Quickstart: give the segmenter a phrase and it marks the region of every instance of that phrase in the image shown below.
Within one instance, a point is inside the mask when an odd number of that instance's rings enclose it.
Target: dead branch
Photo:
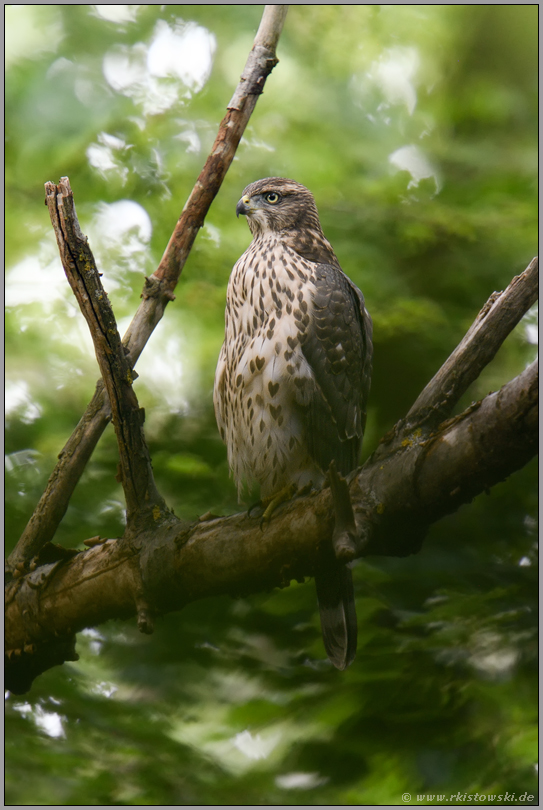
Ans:
[[[174,290],[197,234],[230,166],[238,145],[270,72],[278,61],[275,52],[288,9],[288,5],[266,5],[260,25],[239,84],[229,105],[227,113],[220,125],[212,150],[187,201],[157,270],[144,284],[141,303],[123,339],[131,367],[135,365],[156,325],[160,322],[167,304],[173,297]],[[111,410],[101,379],[92,400],[74,432],[59,455],[59,461],[49,479],[46,489],[16,546],[7,560],[8,571],[26,566],[39,549],[52,539],[65,512],[78,481],[94,449],[111,417]]]
[[[81,232],[75,209],[73,197],[68,178],[62,178],[58,186],[52,183],[46,183],[46,198],[63,266],[68,280],[89,327],[98,363],[109,399],[119,449],[120,463],[120,479],[126,499],[128,531],[134,531],[136,521],[139,528],[158,524],[162,517],[170,514],[155,485],[150,458],[143,433],[143,411],[139,406],[133,387],[133,374],[118,332],[113,310],[103,286],[87,239]]]
[[[412,434],[427,438],[440,423],[449,416],[460,398],[477,378],[483,369],[493,358],[507,337],[538,298],[538,258],[534,257],[523,273],[513,278],[505,291],[492,293],[462,340],[432,379],[423,390],[405,417],[398,422],[381,440],[373,456],[374,460],[383,459],[397,451]]]
[[[449,416],[454,406],[483,369],[491,361],[506,338],[538,297],[538,258],[534,257],[524,272],[512,280],[505,291],[493,293],[458,346],[434,377],[423,390],[406,416],[406,423],[411,430],[426,421],[436,425]]]
[[[67,179],[46,186],[48,203],[66,273],[90,327],[104,383],[99,383],[91,405],[64,449],[47,489],[10,559],[16,577],[6,587],[7,685],[17,694],[26,691],[36,675],[53,665],[75,658],[75,632],[111,618],[125,618],[137,613],[140,630],[150,633],[152,615],[178,609],[192,601],[216,594],[244,594],[282,586],[314,574],[321,547],[328,547],[334,532],[334,507],[339,504],[328,487],[282,506],[262,533],[259,518],[243,514],[186,524],[171,516],[156,488],[142,430],[141,412],[132,388],[132,369],[168,303],[203,220],[221,184],[266,79],[276,63],[275,50],[288,6],[266,6],[254,45],[211,152],[172,235],[158,269],[145,283],[141,304],[122,342],[85,237],[80,232]],[[338,520],[344,559],[374,554],[400,556],[417,552],[430,525],[520,468],[537,452],[537,362],[501,389],[447,422],[442,422],[537,297],[537,262],[535,258],[524,273],[513,280],[505,292],[493,294],[460,344],[419,397],[405,418],[383,439],[373,457],[349,479],[349,508],[345,482],[343,521]],[[49,542],[64,513],[76,483],[112,413],[121,457],[121,477],[128,507],[128,530],[122,539],[93,542],[91,549],[81,552],[57,548]],[[22,573],[33,558],[28,575]]]
[[[86,467],[96,444],[111,418],[111,411],[102,380],[100,380],[90,403],[71,436],[59,455],[59,460],[35,509],[17,544],[6,562],[6,568],[8,573],[19,568],[25,568],[29,560],[33,559],[42,547],[52,539],[64,515],[76,485]]]
[[[419,429],[407,434],[394,453],[385,459],[374,454],[364,466],[351,489],[359,541],[357,556],[363,554],[408,555],[418,551],[430,525],[501,481],[525,465],[538,451],[538,364],[536,359],[525,371],[501,388],[499,392],[490,394],[481,401],[474,403],[461,414],[441,424],[435,432],[428,436]]]

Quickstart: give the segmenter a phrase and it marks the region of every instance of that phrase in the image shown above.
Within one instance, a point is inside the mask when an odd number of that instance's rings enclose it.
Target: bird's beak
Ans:
[[[248,215],[251,210],[249,206],[250,202],[250,198],[248,195],[244,195],[239,201],[236,207],[236,214],[238,218],[240,214],[244,215]]]

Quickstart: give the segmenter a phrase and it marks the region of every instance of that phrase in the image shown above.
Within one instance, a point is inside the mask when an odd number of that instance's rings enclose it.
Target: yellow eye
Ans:
[[[280,195],[278,193],[274,192],[270,192],[264,195],[267,202],[273,205],[278,203],[280,199]]]

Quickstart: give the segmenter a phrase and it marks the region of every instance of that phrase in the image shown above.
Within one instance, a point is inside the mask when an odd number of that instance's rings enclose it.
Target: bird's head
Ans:
[[[311,231],[317,234],[322,234],[318,213],[313,196],[309,190],[298,182],[282,178],[272,177],[256,181],[245,188],[236,208],[236,214],[246,216],[249,228],[254,236],[271,232],[277,233]]]

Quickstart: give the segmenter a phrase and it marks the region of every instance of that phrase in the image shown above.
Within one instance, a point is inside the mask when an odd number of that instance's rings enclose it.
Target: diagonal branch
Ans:
[[[435,426],[449,416],[454,406],[483,369],[493,358],[505,339],[538,298],[538,258],[534,257],[524,272],[512,280],[505,291],[498,293],[493,293],[458,346],[433,378],[423,390],[406,416],[405,421],[410,431],[425,421]]]
[[[27,564],[47,542],[52,539],[65,513],[72,494],[79,479],[87,466],[97,441],[111,419],[111,411],[107,397],[104,393],[104,382],[100,380],[90,403],[71,436],[59,455],[59,460],[49,479],[45,490],[19,540],[6,562],[6,569],[26,568]]]
[[[288,5],[266,5],[245,69],[218,132],[215,142],[173,233],[157,271],[145,281],[141,303],[123,339],[133,369],[150,336],[162,317],[167,303],[174,297],[173,292],[198,232],[231,164],[238,145],[269,74],[278,61],[275,52],[288,9]],[[56,530],[65,513],[76,485],[92,453],[111,417],[111,410],[101,379],[92,400],[75,430],[60,454],[59,461],[50,477],[46,488],[18,543],[8,558],[8,565],[11,570],[26,565],[30,559],[26,551],[32,549],[33,554],[53,538]]]
[[[444,420],[449,416],[457,402],[493,358],[507,337],[538,298],[538,258],[534,257],[523,273],[513,278],[505,291],[491,295],[462,340],[423,390],[409,411],[381,440],[372,457],[375,460],[385,458],[406,444],[421,439],[424,432],[425,439]]]
[[[223,181],[260,94],[262,94],[266,79],[278,62],[275,51],[288,9],[287,5],[265,5],[263,16],[244,70],[227,112],[220,125],[214,144],[173,232],[157,270],[147,281],[142,294],[143,300],[123,339],[134,365],[156,325],[160,321],[166,305],[173,297],[173,293],[198,232],[203,225],[205,217]]]
[[[133,374],[118,332],[113,310],[103,286],[87,239],[81,232],[75,209],[73,197],[68,178],[62,178],[58,186],[52,183],[46,183],[46,200],[55,232],[62,262],[67,278],[89,327],[96,355],[111,407],[120,456],[120,478],[125,495],[127,510],[127,529],[133,532],[136,519],[140,528],[157,524],[163,514],[169,514],[165,503],[156,488],[149,455],[143,432],[143,411],[139,406],[133,387]]]
[[[385,459],[372,457],[358,474],[351,488],[359,540],[358,556],[369,554],[404,556],[418,552],[430,525],[493,486],[527,464],[538,451],[538,364],[537,360],[496,393],[491,393],[481,401],[474,403],[461,414],[441,424],[430,437],[414,434]]]

